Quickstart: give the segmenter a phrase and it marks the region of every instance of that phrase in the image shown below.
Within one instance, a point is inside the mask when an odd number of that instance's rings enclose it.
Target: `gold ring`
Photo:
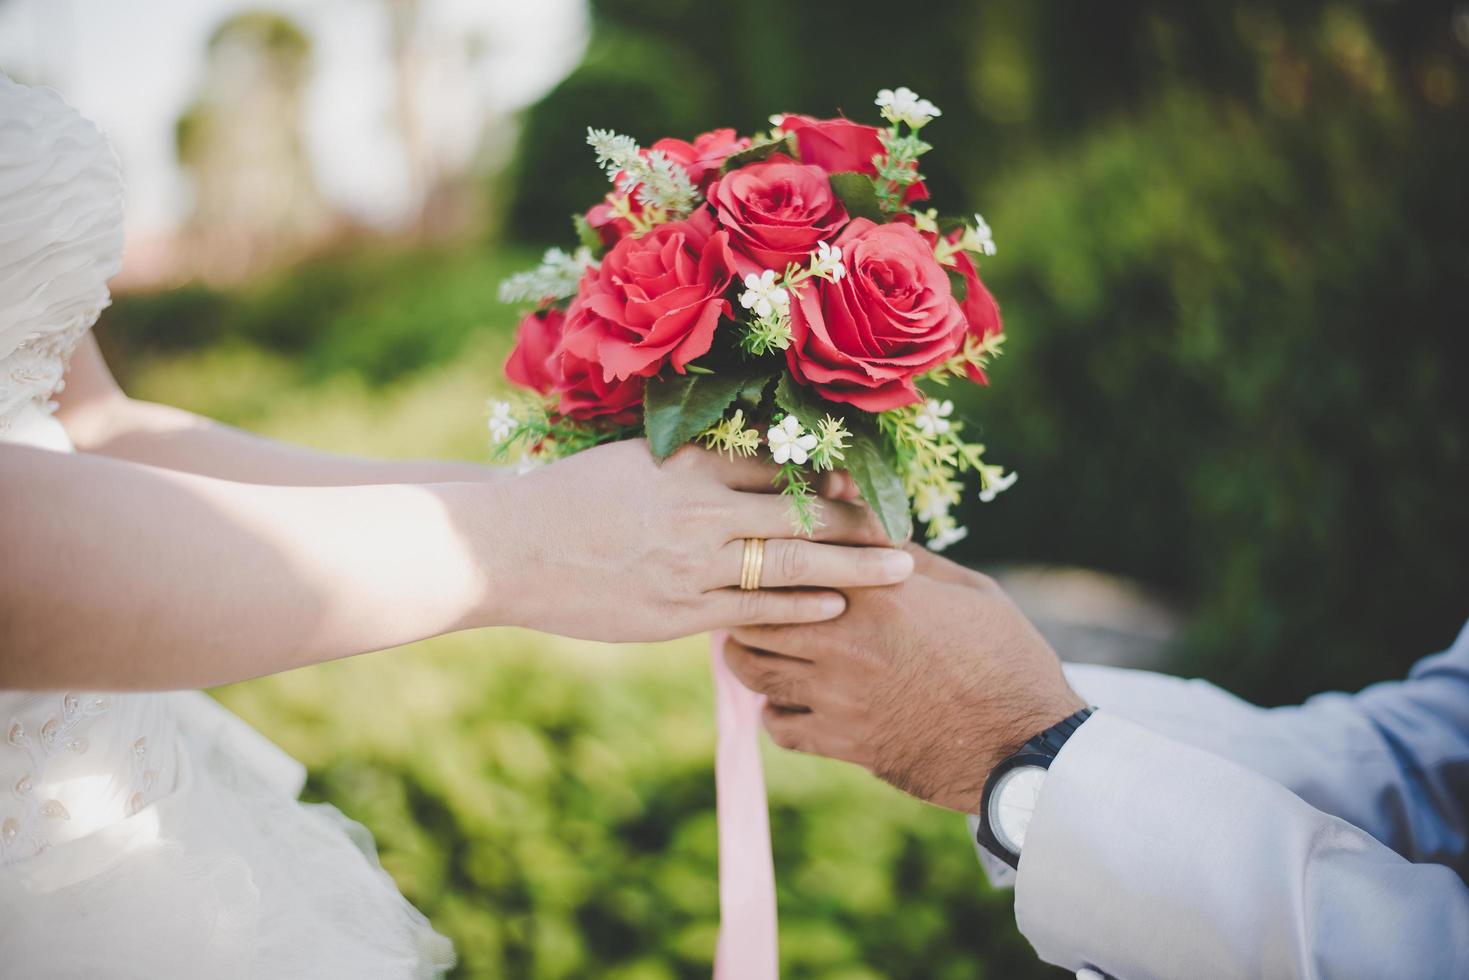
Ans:
[[[745,538],[744,543],[740,589],[746,591],[759,590],[763,568],[765,539],[759,538]]]

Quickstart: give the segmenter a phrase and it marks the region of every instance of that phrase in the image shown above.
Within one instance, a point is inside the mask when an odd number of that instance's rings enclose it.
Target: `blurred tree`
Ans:
[[[303,98],[310,67],[310,39],[286,16],[263,11],[234,15],[218,27],[209,40],[205,82],[199,99],[180,117],[176,126],[176,153],[192,183],[193,205],[183,236],[183,252],[192,271],[210,280],[241,281],[324,236],[334,221],[318,190],[302,136]]]

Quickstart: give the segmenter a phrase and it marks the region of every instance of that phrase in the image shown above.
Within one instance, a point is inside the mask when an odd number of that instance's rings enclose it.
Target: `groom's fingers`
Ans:
[[[808,710],[786,708],[770,702],[762,710],[762,722],[771,738],[778,746],[791,751],[815,754],[824,754],[818,744],[816,717]]]
[[[759,584],[762,588],[781,588],[807,586],[834,588],[874,587],[899,583],[906,579],[914,570],[914,557],[904,551],[890,548],[856,547],[819,543],[800,539],[783,538],[766,540]],[[745,546],[742,539],[725,544],[715,560],[713,588],[739,585],[743,571]]]
[[[725,642],[724,658],[731,671],[747,689],[768,697],[772,703],[789,708],[800,707],[804,709],[809,700],[809,674],[811,666],[810,662],[755,650],[731,638]]]
[[[833,649],[842,649],[842,644],[834,627],[794,629],[788,629],[782,624],[754,624],[745,626],[737,626],[731,630],[732,639],[745,647],[778,654],[791,658],[814,662],[827,658]]]

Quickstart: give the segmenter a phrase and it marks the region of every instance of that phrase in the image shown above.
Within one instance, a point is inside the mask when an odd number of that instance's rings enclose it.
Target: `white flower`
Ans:
[[[907,87],[900,87],[896,90],[884,89],[879,92],[875,103],[882,111],[884,118],[893,123],[905,122],[914,129],[920,128],[932,119],[941,115],[941,111],[928,100],[920,98],[917,94]]]
[[[920,522],[928,524],[948,515],[950,508],[950,502],[946,495],[928,486],[921,486],[915,494],[914,499],[914,505],[918,510],[917,517]]]
[[[927,542],[927,546],[932,552],[941,552],[950,546],[963,540],[968,536],[968,527],[956,526],[948,530],[942,531]]]
[[[966,229],[960,241],[960,247],[966,250],[992,256],[996,254],[996,245],[994,241],[991,227],[979,213],[974,213],[975,227]]]
[[[789,293],[776,283],[776,272],[768,269],[758,275],[752,273],[745,276],[744,283],[746,290],[739,297],[739,301],[745,309],[754,311],[757,316],[763,319],[771,317],[776,310],[783,312],[789,308]]]
[[[928,435],[941,435],[946,433],[951,429],[951,424],[948,418],[952,413],[954,408],[952,401],[948,400],[939,401],[933,400],[928,400],[923,407],[919,409],[914,418],[914,424],[919,430]]]
[[[770,427],[767,433],[767,438],[773,459],[779,466],[791,461],[797,465],[803,465],[808,461],[810,452],[818,445],[817,435],[803,432],[800,424],[794,415],[788,414],[778,423]]]
[[[813,275],[826,279],[834,283],[839,282],[845,275],[847,270],[843,262],[843,252],[840,248],[823,241],[818,243],[818,248],[812,255],[811,271]]]
[[[495,401],[490,404],[491,411],[488,421],[488,427],[492,443],[499,444],[508,439],[516,427],[517,423],[512,414],[512,407],[508,401]]]
[[[998,495],[1013,486],[1018,478],[1018,473],[1013,471],[1007,475],[992,479],[986,478],[985,485],[980,494],[980,501],[987,503],[992,502]]]

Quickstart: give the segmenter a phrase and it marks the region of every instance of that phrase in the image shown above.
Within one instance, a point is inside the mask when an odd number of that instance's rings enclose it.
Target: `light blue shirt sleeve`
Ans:
[[[1015,883],[1016,923],[1044,960],[1074,970],[1090,969],[1121,980],[1386,978],[1420,980],[1469,976],[1469,890],[1454,871],[1440,864],[1412,864],[1355,826],[1312,807],[1271,779],[1211,753],[1175,741],[1102,709],[1065,744],[1050,770],[1027,834]]]
[[[1353,824],[1412,861],[1445,864],[1464,874],[1469,870],[1469,627],[1468,623],[1449,650],[1418,662],[1405,681],[1377,684],[1356,694],[1326,693],[1297,706],[1268,709],[1253,706],[1204,682],[1142,672],[1081,665],[1067,667],[1068,679],[1084,699],[1169,737],[1231,760],[1276,781],[1313,806]]]
[[[1327,694],[1293,708],[1259,709],[1201,682],[1095,667],[1067,668],[1077,692],[1102,709],[1073,736],[1050,769],[1015,880],[1017,922],[1044,959],[1073,969],[1094,968],[1126,980],[1155,977],[1469,977],[1469,891],[1464,884],[1466,806],[1469,802],[1469,631],[1468,626],[1450,650],[1420,662],[1405,681],[1374,686],[1356,695]]]

